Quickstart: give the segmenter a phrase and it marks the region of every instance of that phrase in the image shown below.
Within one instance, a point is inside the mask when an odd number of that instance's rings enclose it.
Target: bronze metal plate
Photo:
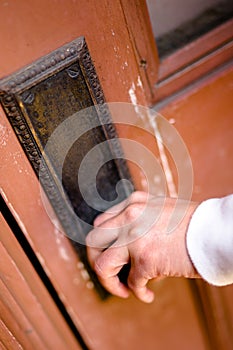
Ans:
[[[85,246],[75,241],[81,242],[76,235],[86,235],[87,231],[83,225],[74,220],[67,205],[67,198],[77,216],[90,225],[99,212],[88,205],[85,201],[78,185],[77,176],[80,165],[85,154],[95,146],[107,140],[114,141],[114,146],[108,149],[110,161],[102,166],[96,179],[96,186],[101,196],[107,201],[112,201],[116,196],[116,185],[121,178],[131,180],[112,121],[105,103],[104,96],[99,82],[84,38],[80,37],[6,78],[0,81],[0,97],[1,103],[10,122],[37,176],[44,174],[42,184],[58,218],[67,236],[71,238],[73,244],[90,275],[101,297],[106,297],[107,293],[98,281],[87,260]],[[47,142],[57,126],[76,113],[94,105],[89,114],[84,114],[80,124],[89,124],[89,131],[83,134],[72,146],[66,156],[62,171],[62,183],[58,183],[57,172],[61,160],[59,153],[55,150],[43,158],[42,153]],[[127,197],[133,188],[126,185],[118,200],[122,200]],[[67,140],[61,138],[60,145],[65,145]]]

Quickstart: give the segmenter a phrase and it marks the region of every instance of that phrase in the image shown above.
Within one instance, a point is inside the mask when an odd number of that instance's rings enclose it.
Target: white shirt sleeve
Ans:
[[[191,259],[199,274],[209,283],[218,286],[223,286],[233,283],[233,194],[223,198],[217,199],[210,199],[201,203],[195,211],[189,225],[186,238],[187,248]]]

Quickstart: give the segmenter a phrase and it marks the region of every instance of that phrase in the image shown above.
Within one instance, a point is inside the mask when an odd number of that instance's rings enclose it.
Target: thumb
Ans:
[[[154,299],[154,292],[147,287],[147,284],[149,280],[149,278],[143,276],[139,270],[133,266],[132,266],[127,280],[129,289],[131,290],[138,299],[146,303],[151,303]]]

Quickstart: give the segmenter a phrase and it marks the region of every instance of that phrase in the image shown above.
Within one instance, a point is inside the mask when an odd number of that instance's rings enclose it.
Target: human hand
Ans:
[[[192,278],[199,277],[189,257],[186,246],[186,234],[188,225],[192,215],[198,204],[172,198],[159,198],[151,196],[143,192],[134,192],[128,199],[114,207],[97,217],[94,223],[94,228],[88,235],[86,240],[88,256],[91,265],[96,272],[100,281],[109,292],[120,297],[127,298],[131,290],[137,298],[145,302],[152,302],[154,297],[153,292],[146,286],[149,280],[167,276],[180,276]],[[130,264],[130,270],[127,282],[127,286],[120,282],[118,274],[125,264]],[[172,229],[168,234],[169,222]]]

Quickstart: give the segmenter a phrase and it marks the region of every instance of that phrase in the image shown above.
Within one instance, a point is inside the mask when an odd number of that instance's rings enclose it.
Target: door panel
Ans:
[[[8,349],[21,348],[30,350],[33,347],[40,349],[67,349],[67,348],[77,350],[80,348],[72,333],[36,272],[17,241],[2,215],[0,215],[0,236],[1,240],[0,249],[0,263],[1,269],[0,292],[0,303],[2,330],[0,333],[2,342]],[[8,330],[9,339],[2,334],[5,333],[6,335]]]
[[[233,192],[233,116],[232,107],[233,85],[233,65],[229,64],[223,68],[215,71],[215,73],[197,84],[171,101],[157,106],[160,113],[174,124],[184,140],[189,151],[192,161],[194,174],[193,195],[193,200],[199,202],[209,198],[224,196]],[[204,310],[211,349],[231,349],[233,341],[233,326],[232,315],[233,302],[232,297],[233,289],[232,285],[220,288],[215,287],[208,285],[198,280],[197,284],[200,303]]]

